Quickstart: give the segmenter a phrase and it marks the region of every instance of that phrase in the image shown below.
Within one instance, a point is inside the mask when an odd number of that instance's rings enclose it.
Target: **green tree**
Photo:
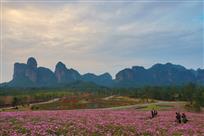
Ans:
[[[19,103],[19,99],[17,97],[13,97],[12,104],[13,107],[18,105]]]
[[[186,100],[190,102],[191,106],[193,103],[193,96],[196,90],[196,85],[192,83],[188,84],[184,89],[184,93],[183,91],[184,94],[183,94]]]

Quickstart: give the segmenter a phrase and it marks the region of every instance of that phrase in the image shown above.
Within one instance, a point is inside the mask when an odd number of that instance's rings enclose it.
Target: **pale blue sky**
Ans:
[[[26,62],[28,57],[33,56],[37,59],[39,66],[44,66],[49,68],[54,71],[55,64],[59,61],[64,62],[68,68],[73,68],[77,70],[82,74],[89,72],[100,74],[108,71],[114,77],[119,70],[136,65],[141,65],[147,68],[156,63],[164,63],[169,62],[182,65],[188,68],[203,68],[203,27],[204,23],[203,6],[203,1],[192,2],[194,1],[155,2],[146,1],[128,2],[117,1],[113,2],[94,2],[92,1],[62,2],[10,2],[3,3],[3,17],[1,18],[3,27],[3,51],[3,67],[3,74],[0,82],[8,81],[12,78],[14,62]]]

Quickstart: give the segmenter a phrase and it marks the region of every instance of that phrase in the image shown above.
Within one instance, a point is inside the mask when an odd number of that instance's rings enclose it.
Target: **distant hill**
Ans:
[[[136,66],[131,67],[133,68],[128,68],[121,71],[116,74],[116,81],[119,86],[145,86],[143,85],[158,86],[177,85],[182,85],[192,82],[190,83],[204,84],[204,70],[198,69],[197,71],[192,69],[187,69],[184,67],[180,65],[176,65],[169,63],[165,63],[167,64],[156,64],[151,67],[152,68],[146,69],[144,67]]]
[[[1,86],[14,87],[57,87],[69,85],[72,86],[76,86],[76,82],[79,83],[78,81],[84,81],[77,85],[81,85],[79,86],[84,85],[90,82],[91,82],[97,85],[104,86],[111,86],[113,81],[111,76],[109,73],[105,73],[101,75],[97,76],[98,75],[88,73],[84,75],[81,75],[78,71],[71,68],[70,69],[66,67],[66,65],[61,62],[58,62],[55,67],[55,71],[53,73],[50,69],[43,67],[37,67],[37,62],[35,58],[32,57],[28,58],[26,65],[25,63],[15,63],[14,66],[14,71],[13,78],[10,82],[1,84]]]
[[[27,59],[27,63],[14,63],[14,69],[13,78],[10,82],[6,83],[2,83],[0,86],[9,87],[54,87],[69,86],[74,88],[78,86],[82,87],[86,87],[88,85],[94,86],[115,87],[139,87],[148,85],[149,86],[161,86],[178,85],[182,85],[190,83],[194,83],[204,85],[204,70],[202,69],[195,70],[191,69],[187,69],[180,65],[175,65],[170,63],[162,64],[154,64],[151,68],[147,69],[141,66],[134,66],[131,68],[127,68],[120,71],[116,74],[116,78],[112,79],[111,75],[109,73],[105,73],[100,75],[96,75],[91,73],[89,73],[82,75],[76,70],[67,68],[66,65],[61,62],[58,62],[55,67],[55,71],[54,72],[47,68],[43,67],[38,67],[36,59],[32,57]]]

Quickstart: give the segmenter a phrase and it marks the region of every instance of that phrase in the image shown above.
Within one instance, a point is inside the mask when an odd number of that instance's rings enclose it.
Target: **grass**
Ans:
[[[138,104],[142,102],[138,99],[135,99],[131,98],[124,96],[126,97],[120,96],[115,96],[108,99],[101,97],[97,97],[89,95],[90,96],[68,96],[63,98],[56,102],[52,103],[37,105],[39,110],[59,110],[76,109],[87,109],[104,108],[115,107],[120,106],[124,106]]]
[[[155,110],[161,110],[159,111],[165,110],[163,111],[168,110],[177,109],[181,110],[185,110],[184,107],[185,107],[185,103],[183,102],[177,102],[169,103],[171,102],[167,103],[169,102],[161,103],[163,102],[156,104],[150,104],[146,106],[140,106],[135,109],[143,111],[149,111],[154,109]]]
[[[152,99],[148,99],[148,100],[132,98],[127,96],[119,96],[115,95],[106,97],[98,96],[91,94],[79,94],[75,95],[71,94],[73,95],[67,95],[60,98],[59,100],[49,103],[34,104],[30,106],[28,105],[20,106],[19,105],[17,110],[15,109],[8,109],[4,110],[0,109],[0,111],[19,111],[38,110],[64,110],[83,109],[95,109],[99,108],[126,109],[134,109],[142,111],[149,111],[153,109],[157,110],[161,110],[178,109],[185,106],[179,102],[173,102],[175,103],[169,102],[170,103],[167,102],[163,103],[159,101]],[[154,102],[158,102],[157,104],[153,104],[151,103],[156,103]],[[136,106],[131,106],[133,105],[138,105]]]

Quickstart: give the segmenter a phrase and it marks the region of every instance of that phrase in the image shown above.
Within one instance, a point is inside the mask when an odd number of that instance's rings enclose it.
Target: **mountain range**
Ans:
[[[106,87],[129,87],[152,86],[159,86],[180,85],[184,85],[190,83],[194,83],[204,85],[204,69],[199,69],[195,70],[191,69],[187,69],[181,65],[177,65],[169,63],[163,64],[156,64],[151,67],[148,70],[141,66],[134,66],[131,68],[127,68],[122,70],[117,73],[114,80],[109,73],[105,73],[100,75],[96,75],[92,73],[88,73],[83,75],[76,70],[71,68],[67,68],[66,65],[61,62],[58,62],[55,67],[55,71],[54,72],[47,68],[43,67],[38,67],[36,59],[32,57],[27,59],[27,63],[14,63],[14,69],[13,78],[10,82],[1,84],[1,86],[12,87],[56,87],[73,84],[77,82],[87,82]]]

